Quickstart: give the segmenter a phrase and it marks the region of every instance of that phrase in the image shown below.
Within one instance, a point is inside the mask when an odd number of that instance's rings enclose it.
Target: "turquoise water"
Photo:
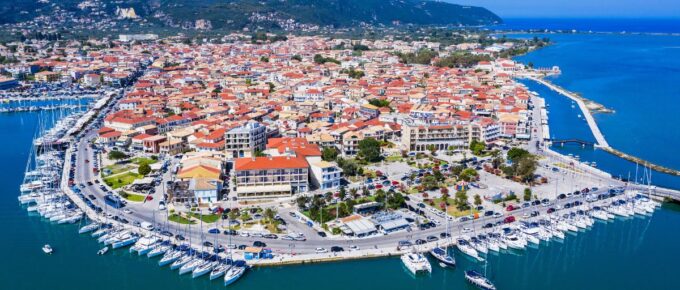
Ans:
[[[680,169],[680,156],[679,152],[680,136],[677,129],[680,118],[677,113],[680,109],[680,63],[680,36],[660,35],[621,35],[559,34],[548,36],[556,42],[553,46],[516,58],[526,63],[532,62],[538,67],[557,65],[562,69],[562,75],[550,79],[555,83],[615,110],[615,114],[596,114],[595,118],[610,145],[622,151],[664,166]],[[577,119],[578,109],[570,109],[570,101],[539,85],[523,82],[544,96],[550,105],[549,112],[551,134],[558,138],[572,138],[593,139],[584,122]],[[583,150],[577,147],[567,147],[560,151],[581,155],[584,159],[597,162],[599,166],[617,175],[635,177],[635,164],[614,157],[602,151]],[[654,172],[652,179],[657,184],[680,189],[680,178]]]
[[[31,139],[37,124],[37,113],[0,114],[0,140],[6,142],[0,154],[3,172],[0,176],[0,214],[4,232],[0,241],[3,261],[0,265],[0,289],[18,290],[29,289],[96,289],[100,290],[209,289],[223,289],[221,283],[181,276],[167,268],[159,268],[154,260],[130,255],[124,250],[113,251],[104,257],[95,254],[100,247],[92,238],[77,235],[77,225],[54,225],[29,215],[16,201]],[[663,47],[679,46],[680,38],[631,39],[627,36],[591,39],[588,35],[553,36],[559,44],[523,57],[539,65],[560,65],[565,73],[553,81],[617,109],[617,114],[596,116],[611,144],[631,153],[680,169],[680,161],[676,147],[668,146],[680,138],[674,127],[678,120],[677,115],[663,115],[677,110],[677,76],[663,74],[675,71],[678,50]],[[675,279],[680,252],[680,210],[677,205],[667,205],[649,218],[636,218],[605,224],[598,223],[591,231],[568,237],[563,244],[554,243],[534,249],[491,257],[487,269],[488,276],[502,289],[680,289]],[[431,276],[414,278],[407,274],[397,258],[272,268],[255,269],[230,288],[262,290],[269,289],[473,289],[463,281],[462,270],[482,267],[457,254],[458,269],[444,270],[433,263],[434,270]],[[551,132],[558,137],[592,138],[584,122],[579,120],[567,100],[529,84],[546,98],[550,105]],[[624,175],[635,168],[626,162],[600,151],[584,150],[576,146],[557,149],[595,159],[601,168]],[[678,179],[655,174],[653,178],[656,183],[680,188]],[[39,248],[49,242],[56,250],[52,256],[45,256]],[[596,72],[591,72],[590,66],[600,63]],[[646,89],[636,88],[637,84],[646,84]],[[645,52],[650,52],[654,55],[645,59]],[[643,132],[635,132],[639,128],[649,128]],[[634,101],[640,101],[646,104],[629,104]],[[641,108],[653,109],[650,113]]]

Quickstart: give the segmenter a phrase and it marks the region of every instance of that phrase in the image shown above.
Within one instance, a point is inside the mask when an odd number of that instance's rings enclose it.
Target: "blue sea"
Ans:
[[[554,45],[518,58],[542,66],[559,65],[564,73],[551,81],[605,104],[617,111],[613,114],[595,116],[610,144],[622,150],[670,167],[680,168],[678,122],[678,65],[680,61],[680,38],[672,36],[608,35],[574,34],[566,35],[551,34]],[[154,260],[130,255],[124,250],[113,251],[105,256],[97,256],[96,251],[101,247],[92,238],[77,235],[77,225],[55,225],[28,214],[16,200],[31,141],[38,124],[38,115],[51,113],[0,114],[0,140],[5,141],[1,155],[3,173],[0,177],[0,213],[4,232],[0,241],[3,261],[0,265],[0,289],[16,290],[31,289],[97,290],[223,289],[221,283],[181,276],[167,268],[159,268]],[[525,251],[491,256],[486,271],[499,289],[680,289],[677,279],[677,262],[680,256],[680,206],[668,204],[651,217],[622,220],[606,224],[598,223],[590,231],[567,237],[564,243],[553,243]],[[483,269],[481,265],[456,254],[459,266],[455,269],[441,269],[433,262],[433,275],[415,278],[406,273],[398,258],[256,269],[246,274],[243,279],[228,288],[257,290],[274,289],[428,289],[474,289],[464,281],[462,271],[472,268]],[[541,94],[549,102],[551,134],[557,137],[592,138],[585,123],[577,118],[578,112],[570,107],[571,102],[536,84],[527,83],[531,89]],[[625,176],[635,169],[634,165],[597,150],[568,147],[555,149],[579,155],[586,160],[597,161],[600,168]],[[653,183],[680,189],[680,179],[653,173]],[[52,256],[45,256],[39,248],[49,242],[56,250]],[[629,28],[611,29],[617,31]]]

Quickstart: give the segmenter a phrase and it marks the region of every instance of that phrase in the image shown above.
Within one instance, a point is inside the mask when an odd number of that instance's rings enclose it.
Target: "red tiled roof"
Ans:
[[[282,169],[303,168],[307,168],[309,165],[304,157],[297,157],[280,156],[276,157],[267,157],[245,158],[239,158],[235,160],[235,170],[249,170],[272,169]]]

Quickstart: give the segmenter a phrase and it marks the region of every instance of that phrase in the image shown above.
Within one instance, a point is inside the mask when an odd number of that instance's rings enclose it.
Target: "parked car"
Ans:
[[[513,216],[509,216],[505,218],[503,222],[507,224],[507,223],[511,223],[516,221],[515,217]]]

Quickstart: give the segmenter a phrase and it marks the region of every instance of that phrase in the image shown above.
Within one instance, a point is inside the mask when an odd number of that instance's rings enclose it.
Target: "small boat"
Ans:
[[[474,270],[467,270],[469,271],[465,271],[465,279],[470,283],[484,290],[495,290],[496,288],[490,280],[480,273]]]
[[[45,244],[42,248],[42,251],[46,254],[51,254],[53,253],[53,249],[49,244]]]
[[[429,253],[442,264],[445,266],[455,267],[456,265],[454,258],[448,255],[446,249],[445,249],[441,247],[434,247]]]
[[[240,261],[236,261],[234,265],[225,273],[224,282],[224,286],[226,286],[234,283],[235,282],[244,274],[248,267],[245,262],[246,261],[242,261],[238,260]]]
[[[212,280],[216,279],[220,277],[226,273],[231,267],[231,265],[227,263],[223,263],[213,268],[213,269],[210,274],[209,279]]]
[[[105,247],[101,249],[96,253],[99,255],[103,255],[107,253],[109,249],[109,248],[110,247],[106,246]]]

